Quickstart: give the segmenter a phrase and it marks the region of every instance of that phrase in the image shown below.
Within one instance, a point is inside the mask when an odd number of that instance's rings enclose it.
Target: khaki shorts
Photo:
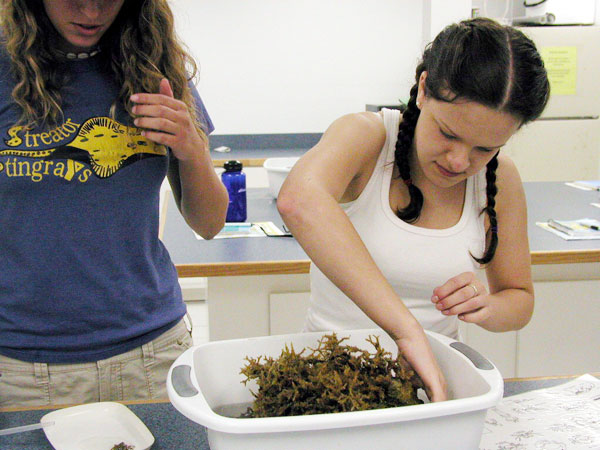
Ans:
[[[192,346],[191,334],[183,319],[175,326],[147,344],[122,354],[92,363],[64,364],[29,363],[0,355],[0,407],[43,406],[99,402],[167,398],[166,381],[168,370],[176,358],[184,351]]]

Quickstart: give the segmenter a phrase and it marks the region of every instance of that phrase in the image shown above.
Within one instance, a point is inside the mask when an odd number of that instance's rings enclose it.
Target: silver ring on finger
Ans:
[[[472,288],[474,292],[474,295],[471,297],[476,297],[478,295],[478,291],[475,285],[473,284],[469,284],[468,286]]]

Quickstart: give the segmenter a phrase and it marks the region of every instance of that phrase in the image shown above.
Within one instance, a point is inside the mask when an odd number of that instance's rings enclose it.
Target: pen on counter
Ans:
[[[586,228],[591,229],[596,231],[600,231],[600,227],[595,225],[585,224],[586,223],[581,223],[582,226]]]

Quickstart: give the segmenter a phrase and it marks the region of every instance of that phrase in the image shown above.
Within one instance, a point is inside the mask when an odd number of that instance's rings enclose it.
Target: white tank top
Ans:
[[[400,117],[400,111],[383,109],[383,118],[386,130],[386,140],[372,175],[364,189],[356,200],[341,205],[382,273],[412,313],[424,328],[458,339],[458,320],[456,316],[444,316],[430,300],[434,289],[453,277],[465,271],[476,271],[480,266],[470,255],[481,257],[485,247],[484,214],[480,214],[486,203],[485,186],[485,170],[468,178],[462,215],[455,225],[446,229],[428,229],[409,224],[398,218],[390,206],[389,199],[390,184],[394,165],[394,154]],[[312,263],[310,272],[311,286],[311,296],[305,327],[307,331],[376,328],[375,324]]]

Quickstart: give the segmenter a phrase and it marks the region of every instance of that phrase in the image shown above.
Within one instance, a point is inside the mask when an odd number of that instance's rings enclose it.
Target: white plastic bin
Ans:
[[[243,385],[240,370],[246,363],[244,358],[265,355],[278,357],[286,344],[292,344],[297,351],[305,347],[315,348],[320,338],[326,333],[318,332],[218,341],[212,342],[189,349],[176,360],[169,372],[167,383],[169,397],[174,407],[191,420],[206,427],[211,450],[234,449],[252,450],[361,449],[409,449],[456,450],[477,449],[481,438],[487,409],[497,404],[503,396],[503,380],[497,368],[485,358],[466,345],[435,333],[426,332],[434,353],[446,377],[450,401],[364,411],[284,417],[256,418],[231,418],[214,412],[225,406],[251,403],[253,399],[249,388]],[[355,345],[372,351],[372,347],[365,339],[370,335],[380,335],[380,344],[395,355],[397,351],[394,342],[380,330],[337,331],[339,338],[350,336],[344,344]]]
[[[269,193],[275,198],[277,198],[280,189],[285,179],[294,165],[299,159],[299,157],[278,157],[274,158],[270,158],[266,159],[263,165],[267,172],[269,187]]]

